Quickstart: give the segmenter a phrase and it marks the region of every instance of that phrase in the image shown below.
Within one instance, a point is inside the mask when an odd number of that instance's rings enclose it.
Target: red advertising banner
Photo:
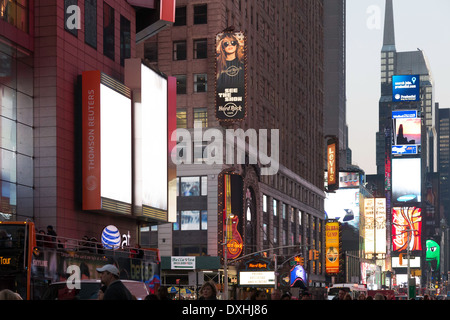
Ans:
[[[415,207],[394,207],[393,210],[392,235],[393,243],[393,251],[406,251],[408,247],[412,251],[422,250],[421,244],[422,224],[421,208]]]

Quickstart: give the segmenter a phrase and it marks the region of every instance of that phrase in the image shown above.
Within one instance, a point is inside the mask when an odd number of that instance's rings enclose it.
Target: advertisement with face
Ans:
[[[245,64],[246,52],[245,36],[243,32],[223,32],[216,35],[216,115],[217,119],[227,121],[244,119],[246,115],[246,72]]]

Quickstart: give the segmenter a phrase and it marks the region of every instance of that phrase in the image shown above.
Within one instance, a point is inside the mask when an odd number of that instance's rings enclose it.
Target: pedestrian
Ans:
[[[291,300],[291,295],[289,293],[285,293],[281,296],[280,300]]]
[[[366,300],[366,298],[364,294],[365,293],[361,293],[358,298],[358,300]]]
[[[378,293],[375,294],[374,299],[375,300],[385,300],[384,294],[383,296],[382,294],[378,292]]]
[[[345,294],[346,296],[346,291],[342,289],[341,288],[338,292],[338,296],[337,294],[333,299],[334,300],[344,300]]]
[[[0,291],[0,300],[23,300],[21,296],[19,294],[12,291],[8,289],[5,289]]]
[[[171,300],[168,294],[167,288],[162,286],[161,285],[158,289],[157,295],[160,301],[161,300]]]
[[[311,296],[308,292],[304,292],[302,296],[301,300],[311,300]]]
[[[281,298],[281,293],[279,289],[274,289],[273,291],[272,289],[271,296],[271,300],[280,300]]]
[[[348,293],[346,293],[343,300],[352,300],[352,298],[350,294]]]
[[[57,235],[52,225],[48,225],[47,228],[47,235],[51,236],[51,240],[52,242],[51,246],[52,248],[56,248],[57,247],[56,243],[56,239]]]
[[[201,295],[202,296],[198,299],[201,300],[217,300],[217,290],[214,282],[210,281],[206,282],[205,282],[199,291],[199,292]]]
[[[101,283],[107,287],[104,293],[103,300],[133,300],[132,294],[130,292],[125,286],[119,279],[119,271],[117,267],[111,264],[108,264],[96,269],[100,274]]]
[[[257,290],[253,292],[251,298],[250,296],[250,300],[267,300],[267,296],[265,291],[263,290]]]

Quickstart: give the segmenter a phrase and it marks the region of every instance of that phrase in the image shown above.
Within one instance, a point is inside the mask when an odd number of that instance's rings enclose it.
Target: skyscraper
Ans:
[[[201,157],[209,141],[195,142],[191,163],[178,164],[179,187],[177,224],[152,227],[147,238],[157,244],[162,256],[197,255],[222,256],[223,240],[223,176],[225,172],[242,177],[241,193],[244,206],[237,226],[242,225],[243,255],[266,250],[271,254],[287,255],[299,252],[305,257],[310,248],[321,252],[319,260],[308,264],[310,281],[324,282],[323,238],[324,222],[324,193],[323,188],[324,166],[323,114],[324,92],[324,56],[323,33],[324,1],[226,1],[216,0],[192,1],[178,0],[175,21],[173,28],[163,31],[136,49],[141,55],[166,74],[177,78],[177,112],[178,128],[192,132],[196,125],[204,132],[214,129],[224,132],[228,129],[257,130],[279,130],[279,170],[274,175],[263,175],[261,163],[207,165]],[[246,118],[240,122],[228,123],[217,120],[215,106],[216,35],[225,30],[244,31],[246,40],[247,100]],[[342,87],[344,66],[340,60],[337,72]],[[199,191],[191,192],[193,185]],[[341,135],[345,129],[342,123]]]
[[[417,51],[397,52],[395,44],[394,17],[393,0],[386,0],[383,44],[381,52],[381,96],[379,102],[379,129],[376,135],[376,156],[377,174],[385,174],[385,163],[390,160],[386,158],[386,150],[389,149],[389,144],[391,132],[391,111],[395,109],[417,109],[420,113],[423,119],[425,133],[428,138],[422,146],[422,152],[425,156],[424,159],[427,171],[433,171],[436,169],[437,157],[434,151],[437,145],[435,123],[435,118],[433,88],[434,84],[430,66],[424,51],[418,49]],[[393,103],[392,98],[392,77],[395,75],[420,75],[420,101]]]

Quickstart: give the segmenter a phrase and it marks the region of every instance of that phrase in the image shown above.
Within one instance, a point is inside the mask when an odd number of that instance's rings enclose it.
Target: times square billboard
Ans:
[[[403,102],[420,101],[420,75],[393,75],[392,78],[392,92],[393,90],[392,99],[393,102]]]
[[[394,156],[411,155],[417,155],[421,153],[421,119],[418,115],[417,110],[393,110],[392,115],[393,134],[392,141],[392,153]]]
[[[347,224],[357,231],[359,229],[360,215],[360,207],[359,202],[360,194],[359,190],[360,180],[360,174],[357,172],[339,172],[339,189],[332,193],[326,193],[325,204],[324,202],[326,218],[336,220],[343,224]],[[325,181],[327,181],[327,177],[325,177]]]

